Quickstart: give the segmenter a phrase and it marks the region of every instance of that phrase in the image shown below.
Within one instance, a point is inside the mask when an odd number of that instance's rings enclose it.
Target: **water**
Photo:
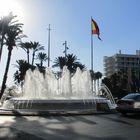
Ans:
[[[35,71],[28,70],[26,73],[22,94],[20,94],[20,97],[9,99],[11,100],[6,100],[3,105],[4,110],[5,109],[9,109],[11,110],[16,109],[20,110],[25,109],[29,111],[30,110],[46,110],[53,110],[57,111],[64,110],[96,110],[96,104],[108,104],[108,100],[104,98],[98,97],[94,94],[96,92],[92,92],[91,83],[92,85],[90,73],[87,69],[87,71],[81,71],[78,67],[76,71],[76,72],[72,77],[66,66],[64,66],[63,70],[60,77],[58,78],[53,72],[50,68],[47,68],[45,73],[44,75],[38,71],[38,69],[33,70]]]
[[[44,75],[37,70],[37,69],[32,72],[31,70],[28,70],[25,77],[25,81],[23,89],[23,93],[22,98],[26,99],[75,99],[85,99],[89,98],[94,97],[94,95],[91,90],[91,81],[90,72],[88,71],[81,71],[78,67],[76,73],[72,76],[71,76],[69,71],[66,66],[63,69],[62,74],[60,78],[57,78],[50,68],[46,69],[45,75]]]

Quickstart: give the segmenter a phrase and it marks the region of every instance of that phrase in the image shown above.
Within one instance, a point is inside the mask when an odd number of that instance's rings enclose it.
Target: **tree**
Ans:
[[[112,89],[112,85],[110,79],[111,78],[105,77],[102,79],[102,83],[106,85],[110,90]]]
[[[16,63],[18,63],[14,66],[19,69],[14,73],[14,78],[15,84],[18,84],[16,85],[21,84],[21,87],[24,81],[25,75],[27,70],[31,68],[32,69],[33,69],[29,63],[28,63],[24,60],[17,60]]]
[[[69,53],[66,57],[67,61],[66,65],[67,65],[69,70],[70,70],[71,73],[75,73],[78,66],[82,71],[85,67],[86,66],[77,61],[78,60],[76,55],[70,54]]]
[[[0,98],[1,98],[3,94],[6,87],[7,76],[9,68],[11,58],[12,52],[14,46],[18,46],[16,44],[23,36],[22,31],[21,29],[23,24],[17,23],[15,25],[11,27],[11,26],[9,27],[5,35],[5,39],[6,43],[5,41],[7,48],[8,46],[8,55],[7,62],[4,75],[2,84]]]
[[[126,74],[123,72],[118,72],[113,74],[109,77],[105,77],[102,81],[110,90],[113,96],[118,98],[122,98],[124,96],[128,93],[127,86],[127,80],[128,82],[127,78],[128,78]]]
[[[66,65],[68,69],[71,73],[75,73],[78,66],[82,71],[85,67],[86,66],[77,61],[78,60],[76,55],[70,54],[69,54],[65,57],[63,57],[61,56],[55,59],[53,67],[59,67],[61,71],[65,65]]]
[[[61,56],[60,56],[56,58],[55,57],[54,65],[51,67],[59,67],[61,72],[63,68],[66,64],[66,58]]]
[[[112,88],[120,86],[117,84],[120,84],[120,79],[118,74],[116,73],[115,73],[111,75],[110,78],[112,84]]]
[[[43,62],[45,62],[48,58],[46,53],[44,53],[40,52],[40,54],[39,52],[36,58],[36,59],[40,60],[40,67],[43,67]]]
[[[13,28],[15,25],[16,27],[17,21],[13,21],[13,20],[16,16],[13,15],[11,11],[8,16],[5,16],[0,19],[0,59],[1,61],[2,52],[5,39],[6,34],[9,29],[9,28]],[[18,25],[19,27],[19,24]]]
[[[33,50],[32,57],[32,65],[34,65],[35,53],[38,51],[44,50],[44,46],[40,45],[39,42],[30,42],[31,45]]]
[[[30,54],[29,50],[32,49],[32,44],[30,42],[26,42],[24,43],[20,43],[20,47],[27,53],[27,61],[30,65],[29,60],[29,52]]]

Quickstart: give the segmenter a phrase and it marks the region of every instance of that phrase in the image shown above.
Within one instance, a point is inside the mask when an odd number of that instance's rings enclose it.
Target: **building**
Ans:
[[[109,77],[116,72],[122,71],[120,72],[128,73],[132,75],[132,74],[140,80],[140,50],[136,50],[136,54],[122,54],[120,50],[119,53],[117,53],[112,56],[108,57],[109,56],[104,56],[104,72],[106,73],[104,73],[106,77]]]

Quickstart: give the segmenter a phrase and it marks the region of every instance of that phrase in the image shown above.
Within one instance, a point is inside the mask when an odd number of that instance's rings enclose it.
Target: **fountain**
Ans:
[[[66,66],[64,66],[62,73],[60,77],[61,78],[56,78],[55,74],[52,72],[50,68],[46,69],[45,75],[44,75],[37,70],[37,69],[32,72],[31,70],[28,70],[25,77],[25,80],[22,93],[21,92],[20,97],[14,97],[8,100],[4,101],[2,109],[5,110],[15,111],[19,113],[20,112],[27,112],[25,113],[33,112],[38,114],[38,112],[62,112],[66,111],[66,112],[70,111],[83,112],[85,113],[90,112],[97,111],[98,108],[105,110],[108,110],[111,102],[105,98],[99,97],[91,91],[92,87],[91,86],[91,81],[90,72],[88,71],[81,71],[78,67],[76,73],[71,77],[70,73]]]

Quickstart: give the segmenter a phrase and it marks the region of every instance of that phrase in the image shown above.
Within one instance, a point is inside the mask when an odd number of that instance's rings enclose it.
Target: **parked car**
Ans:
[[[140,113],[140,93],[131,93],[127,95],[122,98],[121,99],[117,101],[117,105],[116,110],[120,112],[124,115],[126,115],[128,113]]]

